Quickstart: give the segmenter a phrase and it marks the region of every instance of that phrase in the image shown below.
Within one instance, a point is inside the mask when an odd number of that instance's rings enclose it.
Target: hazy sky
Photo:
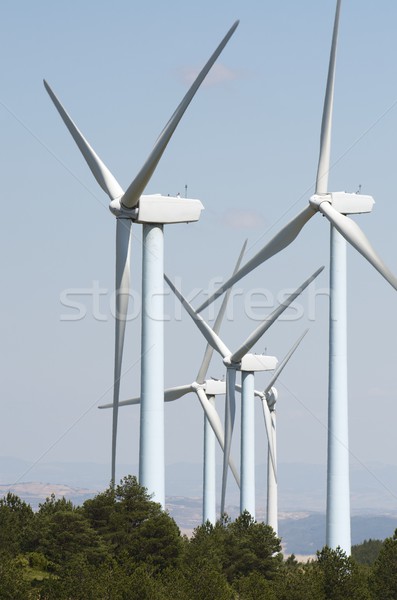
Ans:
[[[195,3],[172,0],[55,3],[49,1],[4,0],[0,22],[1,72],[0,114],[2,182],[1,257],[2,286],[0,339],[2,360],[0,454],[32,460],[109,462],[112,411],[98,411],[96,405],[112,400],[114,322],[111,316],[114,269],[115,220],[108,210],[108,197],[100,190],[41,84],[45,77],[99,155],[126,189],[148,154],[156,138],[184,94],[193,74],[202,66],[237,17],[241,22],[213,71],[187,111],[146,192],[180,193],[201,199],[206,208],[199,223],[166,227],[166,270],[188,294],[229,273],[245,238],[249,238],[248,258],[305,205],[312,192],[317,165],[320,126],[335,1],[204,0]],[[397,187],[395,181],[397,154],[396,2],[343,1],[337,67],[330,190],[358,190],[375,196],[374,213],[356,218],[389,267],[396,273]],[[326,458],[329,224],[319,215],[312,219],[294,244],[242,281],[221,335],[230,348],[238,346],[272,307],[278,292],[296,287],[322,263],[327,268],[287,320],[275,325],[255,349],[281,358],[308,325],[311,330],[280,379],[278,410],[279,461],[325,463]],[[397,334],[396,293],[352,248],[348,254],[350,440],[352,461],[370,468],[373,462],[397,464],[395,453]],[[200,334],[170,295],[166,298],[166,386],[190,383],[196,375],[205,345]],[[200,461],[202,453],[202,411],[193,394],[166,407],[166,461]],[[127,327],[122,399],[139,393],[140,323],[136,304]],[[119,463],[138,463],[139,409],[130,406],[120,411]],[[133,289],[139,303],[141,256],[139,226],[135,226],[132,254]],[[265,461],[264,419],[257,404],[257,458]],[[85,309],[85,318],[72,320],[78,312],[61,304],[61,299],[72,292]],[[222,377],[224,367],[215,356],[208,374]],[[268,377],[259,374],[255,385],[263,388]]]

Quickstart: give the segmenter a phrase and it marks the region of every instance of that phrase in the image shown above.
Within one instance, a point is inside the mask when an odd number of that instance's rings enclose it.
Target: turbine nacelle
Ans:
[[[209,396],[226,395],[226,382],[222,380],[213,379],[209,379],[204,381],[203,383],[193,382],[191,386],[191,390],[197,392],[199,389],[204,391],[208,398]]]
[[[109,205],[109,209],[116,217],[121,218],[130,219],[138,223],[151,223],[170,224],[196,222],[200,219],[201,212],[204,208],[200,200],[194,199],[183,198],[179,196],[163,196],[159,194],[141,195],[138,206],[131,209],[124,207],[122,203],[122,196],[111,201]]]
[[[207,396],[211,396],[224,395],[226,394],[226,382],[222,380],[209,379],[204,382],[203,386],[205,393],[206,391]]]
[[[315,194],[309,198],[309,202],[312,207],[317,210],[323,202],[327,202],[332,205],[335,210],[344,215],[349,214],[353,214],[368,213],[372,211],[375,202],[372,196],[354,193],[340,192],[330,192],[332,193],[320,194]]]
[[[269,356],[261,354],[252,354],[248,353],[243,356],[240,362],[235,362],[231,360],[232,356],[228,356],[223,359],[224,365],[229,369],[233,369],[246,372],[261,372],[274,370],[278,364],[278,359],[273,356]]]
[[[241,359],[240,369],[241,371],[250,372],[257,372],[268,371],[276,369],[278,363],[278,359],[276,357],[259,354],[247,354]]]

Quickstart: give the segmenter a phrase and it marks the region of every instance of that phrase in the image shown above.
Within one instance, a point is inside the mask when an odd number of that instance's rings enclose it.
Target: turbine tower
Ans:
[[[142,327],[141,350],[141,392],[139,478],[141,484],[154,494],[154,499],[164,507],[164,389],[163,258],[163,224],[194,222],[198,220],[203,207],[200,201],[159,195],[142,195],[150,180],[164,151],[183,115],[201,84],[237,27],[238,20],[230,29],[209,59],[162,131],[151,153],[125,193],[113,175],[97,155],[69,116],[48,84],[44,82],[47,91],[98,183],[110,198],[109,208],[117,219],[116,236],[116,304],[112,447],[111,482],[115,483],[117,425],[121,368],[130,283],[130,265],[131,223],[135,222],[143,225],[142,246]]]
[[[203,524],[208,520],[215,525],[216,517],[215,474],[215,437],[224,452],[224,434],[223,427],[215,408],[215,399],[217,395],[226,395],[226,385],[224,381],[206,379],[209,366],[214,349],[207,343],[202,362],[195,380],[190,384],[168,388],[164,392],[164,402],[174,401],[192,392],[195,393],[204,411],[204,447],[203,486]],[[231,287],[225,295],[214,325],[214,332],[219,333],[231,292]],[[240,487],[240,477],[231,456],[229,464],[238,486]],[[140,404],[141,398],[138,397],[119,402],[119,406],[134,405]],[[244,243],[233,272],[237,272],[242,260],[247,244],[247,239]],[[107,404],[97,407],[101,409],[112,408],[114,404]]]
[[[235,414],[235,398],[236,370],[250,372],[269,370],[274,370],[277,364],[277,358],[263,355],[251,354],[250,350],[255,344],[286,309],[321,272],[323,268],[322,266],[300,286],[296,291],[291,294],[259,325],[235,352],[231,352],[219,337],[193,308],[165,275],[166,280],[208,342],[221,356],[226,369],[225,433],[225,444],[223,462],[221,505],[221,517],[224,513],[228,468]],[[244,401],[253,403],[254,399],[252,387],[252,398],[248,397]],[[249,431],[249,435],[253,435],[253,431]],[[248,394],[248,388],[244,392]]]
[[[285,248],[294,241],[306,223],[319,211],[331,224],[330,286],[330,317],[328,425],[327,504],[327,523],[326,544],[332,548],[339,546],[349,555],[351,549],[348,433],[347,390],[346,298],[346,255],[345,240],[367,259],[370,264],[397,290],[397,279],[375,251],[357,223],[345,215],[371,212],[374,202],[371,196],[342,192],[328,192],[328,177],[330,165],[331,134],[336,55],[338,28],[341,0],[337,0],[330,58],[321,129],[319,158],[315,189],[315,193],[309,200],[309,204],[283,228],[249,261],[197,309],[199,313],[228,288],[265,261]]]

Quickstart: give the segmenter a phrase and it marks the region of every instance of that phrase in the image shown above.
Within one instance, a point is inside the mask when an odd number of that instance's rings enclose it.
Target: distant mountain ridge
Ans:
[[[303,555],[312,555],[325,544],[325,467],[321,465],[281,464],[279,468],[279,530],[285,552]],[[95,463],[39,463],[34,465],[26,461],[9,457],[0,457],[0,497],[10,491],[18,495],[36,509],[40,503],[53,493],[58,497],[64,496],[75,504],[81,504],[87,499],[108,487],[109,466]],[[362,468],[351,470],[352,510],[352,543],[356,544],[368,539],[383,539],[392,535],[397,526],[397,466],[378,465],[372,467],[370,472]],[[178,463],[166,467],[166,508],[184,533],[190,534],[202,521],[202,466],[197,464]],[[257,520],[265,520],[266,494],[266,466],[257,465]],[[227,512],[233,518],[238,514],[239,496],[237,487],[232,481],[228,492]],[[118,465],[118,473],[134,474],[138,472],[137,466]],[[219,464],[219,481],[222,468]]]
[[[6,485],[29,481],[47,482],[98,491],[106,488],[110,481],[110,465],[95,463],[63,463],[59,462],[49,463],[39,462],[35,464],[28,461],[9,457],[0,457],[0,484]],[[326,496],[326,465],[285,463],[280,463],[279,468],[279,511],[284,512],[325,512]],[[372,465],[368,468],[351,466],[351,500],[352,514],[367,513],[397,513],[397,465]],[[166,465],[166,496],[173,496],[193,498],[202,498],[202,464],[181,463]],[[259,464],[256,469],[257,501],[258,510],[264,509],[266,502],[266,466]],[[138,465],[119,464],[116,477],[120,478],[124,475],[138,473]],[[228,489],[228,501],[231,505],[238,504],[238,489],[231,477]],[[221,473],[221,465],[218,465],[218,478]]]
[[[37,510],[40,504],[53,494],[58,498],[64,497],[74,503],[72,504],[80,505],[86,500],[93,497],[98,492],[82,488],[73,488],[67,485],[45,483],[39,482],[25,482],[20,483],[5,485],[0,484],[0,497],[6,496],[9,492],[18,496],[26,502],[30,504],[34,510]]]

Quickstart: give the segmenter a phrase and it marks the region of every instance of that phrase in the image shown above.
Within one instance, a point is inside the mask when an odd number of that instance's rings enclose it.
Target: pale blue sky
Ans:
[[[45,76],[87,138],[125,188],[148,155],[155,139],[187,89],[186,74],[202,66],[231,24],[239,17],[241,24],[220,58],[212,83],[202,87],[189,107],[146,192],[183,193],[187,183],[190,197],[199,197],[206,207],[199,224],[171,226],[166,229],[166,264],[168,275],[181,281],[185,292],[204,285],[213,277],[229,273],[245,237],[249,238],[249,257],[303,206],[312,192],[317,163],[320,124],[335,3],[331,0],[236,1],[166,2],[32,2],[3,1],[0,21],[1,67],[0,115],[2,180],[1,265],[3,294],[1,304],[2,406],[0,455],[51,461],[109,461],[111,412],[98,411],[94,404],[110,401],[113,369],[113,323],[109,317],[113,282],[115,221],[107,208],[108,199],[97,185],[44,90],[42,80]],[[356,218],[387,264],[397,273],[396,247],[397,195],[395,180],[397,154],[396,3],[390,0],[375,2],[343,1],[337,67],[330,189],[371,193],[377,202],[373,213]],[[349,253],[349,353],[350,431],[352,457],[370,468],[371,461],[397,464],[394,446],[396,416],[396,293],[353,249]],[[281,379],[279,404],[279,459],[284,462],[326,462],[327,343],[328,333],[326,298],[320,296],[309,316],[308,293],[301,299],[307,315],[298,321],[278,323],[257,347],[281,358],[309,323],[310,332]],[[322,263],[327,267],[315,287],[328,287],[328,223],[317,215],[291,247],[245,279],[240,289],[264,288],[275,295],[281,289],[294,288]],[[194,396],[166,408],[166,462],[202,460],[202,414]],[[181,322],[167,322],[166,386],[188,383],[195,378],[204,347],[200,334],[185,316]],[[92,319],[89,297],[78,299],[87,306],[88,316],[79,322],[62,322],[61,315],[70,312],[60,304],[60,294],[68,288],[92,288],[94,280],[110,292],[100,299],[104,320]],[[128,324],[122,398],[139,393],[139,318]],[[138,461],[138,409],[128,408],[120,412],[119,461],[134,464]],[[224,340],[232,347],[242,341],[256,324],[244,315],[241,297],[234,304],[234,322],[224,323]],[[140,291],[140,228],[135,226],[132,273],[135,290]],[[258,463],[265,460],[263,419],[258,406]],[[224,373],[220,360],[214,360],[209,373],[215,377]],[[174,312],[173,302],[166,300],[167,310]],[[257,382],[261,388],[267,379],[263,376]]]

